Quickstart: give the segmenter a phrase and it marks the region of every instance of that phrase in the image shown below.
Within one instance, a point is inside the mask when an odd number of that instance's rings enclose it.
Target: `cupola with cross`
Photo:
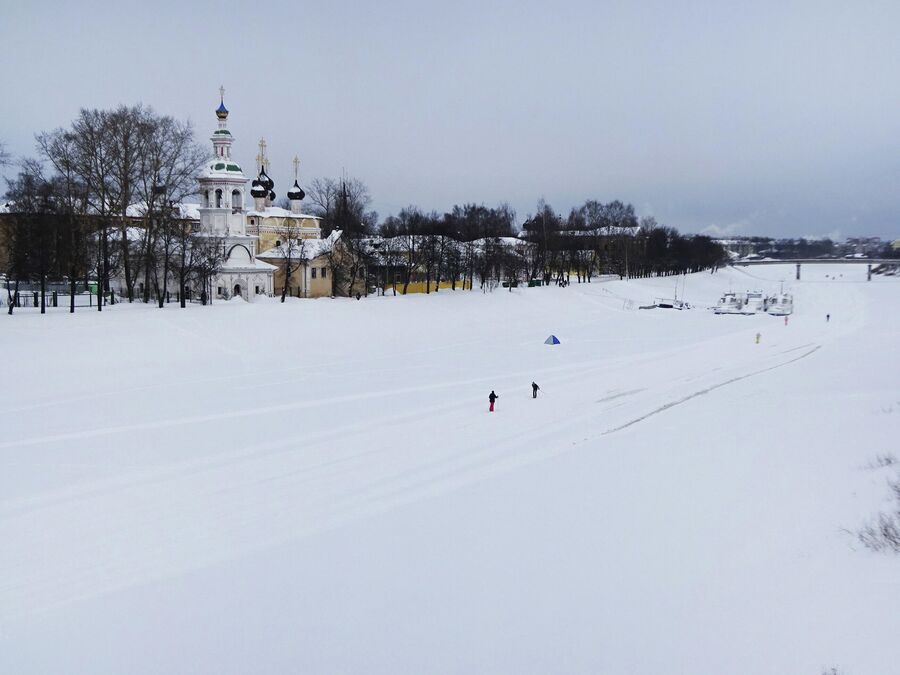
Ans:
[[[301,214],[301,202],[305,197],[305,193],[299,185],[299,169],[300,161],[298,156],[295,156],[293,163],[294,167],[295,179],[293,186],[289,190],[287,195],[290,205],[290,209],[293,214]]]
[[[247,180],[240,166],[231,156],[231,148],[234,140],[227,126],[229,112],[224,103],[224,87],[220,91],[220,104],[215,112],[218,122],[218,127],[213,133],[210,139],[213,145],[213,157],[209,160],[198,178],[200,199],[201,230],[213,233],[243,235],[247,233],[244,216],[244,192]]]

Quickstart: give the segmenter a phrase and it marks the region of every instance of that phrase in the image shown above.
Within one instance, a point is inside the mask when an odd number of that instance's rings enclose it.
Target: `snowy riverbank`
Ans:
[[[777,266],[688,276],[683,293],[690,303],[708,307],[730,286],[776,291],[782,279],[794,294],[795,310],[787,326],[780,317],[630,309],[672,291],[674,278],[440,295],[173,308],[120,306],[98,313],[0,316],[0,348],[6,354],[0,412],[0,672],[183,673],[305,672],[690,673],[820,673],[827,667],[849,675],[900,673],[900,559],[859,550],[851,531],[884,505],[891,468],[866,468],[877,454],[892,451],[900,421],[900,281],[832,270],[824,266],[793,282],[793,268]],[[490,389],[500,394],[496,413],[486,413]],[[531,400],[531,380],[543,387],[539,400]],[[542,344],[552,332],[563,344]]]

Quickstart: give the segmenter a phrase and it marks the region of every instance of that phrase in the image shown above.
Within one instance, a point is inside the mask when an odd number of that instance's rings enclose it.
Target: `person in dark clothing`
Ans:
[[[489,396],[490,407],[489,408],[489,412],[493,412],[494,410],[495,401],[499,398],[499,396],[495,394],[496,393],[492,390]]]
[[[537,394],[540,388],[535,382],[532,382],[533,398],[537,399]]]
[[[826,322],[830,322],[830,314],[826,314]]]

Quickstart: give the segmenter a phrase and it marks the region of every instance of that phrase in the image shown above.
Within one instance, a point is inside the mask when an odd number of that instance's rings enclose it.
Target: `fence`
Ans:
[[[44,294],[46,308],[63,308],[68,309],[71,305],[71,300],[74,296],[76,307],[96,307],[97,299],[95,294],[87,292],[72,294],[54,291]],[[0,306],[7,307],[11,304],[18,309],[41,308],[41,294],[37,291],[19,291],[10,293],[0,293]],[[110,296],[104,296],[104,305],[109,304]],[[118,297],[113,302],[119,302]]]

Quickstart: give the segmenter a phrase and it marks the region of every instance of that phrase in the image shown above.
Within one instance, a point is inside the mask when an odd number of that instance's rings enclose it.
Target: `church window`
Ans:
[[[203,199],[204,197],[204,205],[207,209],[210,205],[210,199],[209,192],[204,192]]]
[[[241,201],[241,194],[239,190],[235,189],[232,193],[232,208],[239,208],[242,206]]]
[[[224,293],[224,288],[220,286],[218,287],[217,288],[217,292],[219,296],[222,296]]]
[[[257,284],[255,287],[255,294],[260,294],[260,288]]]
[[[222,190],[218,188],[215,192],[215,207],[217,208],[221,208],[222,206]]]
[[[317,268],[313,267],[312,269],[311,267],[311,278],[315,279],[317,276]]]
[[[278,240],[276,240],[276,247],[280,247],[282,243],[280,239]]]
[[[326,278],[327,274],[327,268],[323,267],[321,270],[321,276],[323,279]]]

